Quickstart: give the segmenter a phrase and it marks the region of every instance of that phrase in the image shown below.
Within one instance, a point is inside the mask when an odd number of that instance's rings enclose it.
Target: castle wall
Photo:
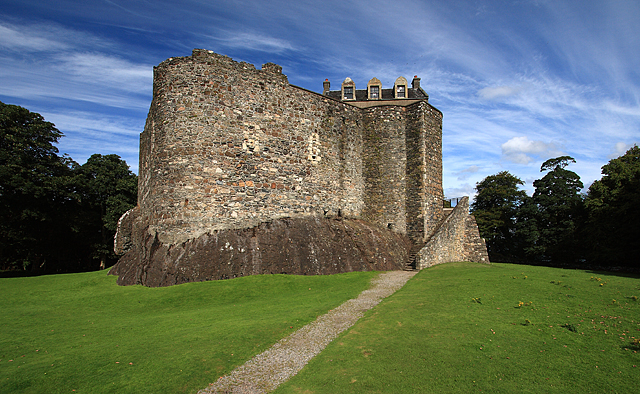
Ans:
[[[419,102],[407,108],[407,128],[406,135],[407,157],[406,176],[408,184],[412,185],[407,191],[407,201],[406,206],[407,218],[407,234],[418,243],[426,241],[434,232],[442,219],[442,202],[443,198],[442,181],[442,163],[441,159],[442,147],[442,114],[425,102]]]
[[[191,57],[169,59],[154,69],[154,96],[146,126],[141,138],[139,201],[142,222],[148,224],[150,232],[157,232],[161,242],[169,244],[183,242],[214,230],[251,227],[274,218],[319,215],[359,216],[363,208],[362,141],[360,110],[288,84],[277,65],[265,65],[264,70],[257,70],[250,64],[236,62],[227,57],[202,50],[195,50]]]
[[[160,242],[168,244],[180,243],[212,231],[253,227],[265,221],[285,217],[330,216],[361,217],[378,225],[409,236],[417,242],[422,241],[440,219],[442,210],[441,113],[423,100],[403,107],[388,105],[363,109],[290,85],[278,65],[268,64],[258,71],[252,64],[236,62],[229,58],[206,50],[194,50],[193,56],[168,59],[154,69],[154,97],[140,145],[139,205],[140,209],[139,225],[158,235]]]
[[[405,134],[406,130],[405,107],[384,106],[368,108],[364,114],[364,122],[365,126],[363,132],[364,145],[363,156],[363,173],[365,186],[363,218],[384,228],[388,228],[403,234],[407,234],[407,223],[406,206],[407,192],[406,169],[407,163]]]
[[[419,142],[416,145],[419,150],[417,165],[421,172],[413,172],[413,178],[422,177],[422,181],[417,183],[420,187],[414,189],[421,197],[416,199],[411,197],[410,201],[419,201],[423,206],[421,213],[423,217],[418,217],[414,220],[416,231],[419,226],[423,225],[423,240],[427,240],[432,235],[443,218],[443,202],[444,196],[442,184],[442,113],[427,103],[421,102],[414,105],[411,120],[417,124],[412,127],[414,140]],[[409,171],[413,171],[414,167],[410,167]]]

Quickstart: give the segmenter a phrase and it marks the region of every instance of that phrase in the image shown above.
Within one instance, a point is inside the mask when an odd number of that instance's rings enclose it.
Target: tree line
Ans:
[[[576,160],[568,155],[550,159],[542,164],[541,171],[546,173],[542,178],[533,182],[534,192],[532,196],[519,188],[525,182],[506,171],[488,176],[476,185],[477,195],[470,208],[476,219],[481,235],[486,241],[490,259],[494,261],[539,262],[563,265],[639,268],[640,257],[640,148],[633,146],[623,155],[610,161],[602,167],[602,178],[592,183],[585,194],[581,192],[584,186],[577,174],[566,167]]]
[[[66,155],[60,155],[54,144],[64,135],[52,123],[45,121],[41,115],[21,107],[0,102],[0,270],[5,271],[24,271],[42,273],[76,272],[105,268],[115,263],[116,257],[113,251],[113,239],[119,217],[129,209],[135,206],[137,199],[137,176],[129,170],[127,163],[115,154],[104,155],[94,154],[81,166]]]

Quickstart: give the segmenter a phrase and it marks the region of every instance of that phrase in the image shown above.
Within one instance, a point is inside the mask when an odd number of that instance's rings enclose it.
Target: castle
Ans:
[[[332,91],[328,80],[324,82],[322,95],[290,84],[279,66],[268,62],[258,71],[254,66],[205,50],[195,49],[190,57],[170,58],[154,68],[153,100],[140,142],[138,206],[121,217],[115,247],[117,253],[124,254],[110,273],[119,276],[119,283],[158,286],[263,273],[319,274],[372,269],[400,269],[415,253],[417,269],[439,262],[461,260],[489,262],[473,216],[468,216],[468,199],[459,204],[455,213],[447,216],[443,207],[442,174],[442,113],[430,104],[417,76],[410,82],[399,76],[392,88],[383,88],[378,78],[372,78],[364,89],[357,90],[351,78],[345,79],[338,90]]]

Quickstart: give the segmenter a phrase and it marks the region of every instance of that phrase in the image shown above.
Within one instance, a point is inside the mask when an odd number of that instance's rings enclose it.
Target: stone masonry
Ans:
[[[456,261],[470,261],[484,263],[489,263],[489,259],[485,242],[480,236],[475,218],[468,214],[469,206],[468,197],[464,197],[456,206],[453,210],[445,219],[437,232],[420,251],[416,258],[416,269],[423,269],[438,264]]]
[[[250,274],[283,272],[276,260],[257,264],[268,269],[250,269],[246,259],[234,260],[214,248],[205,254],[206,261],[189,261],[190,265],[234,265],[234,269],[208,270],[185,268],[183,279],[164,282],[156,278],[185,262],[185,257],[176,250],[196,252],[195,246],[199,241],[236,234],[230,238],[242,243],[240,233],[249,229],[274,228],[279,237],[295,229],[305,232],[308,240],[319,236],[342,237],[348,233],[356,237],[349,246],[341,246],[358,261],[341,266],[334,261],[319,261],[316,271],[301,268],[306,262],[299,255],[286,272],[303,274],[341,272],[355,270],[401,267],[412,243],[421,244],[433,236],[442,220],[442,113],[429,104],[416,76],[412,89],[404,85],[402,98],[390,98],[387,90],[381,89],[380,100],[362,100],[362,91],[354,91],[354,101],[341,100],[341,92],[330,92],[325,81],[325,94],[318,94],[289,84],[280,66],[270,63],[258,70],[252,65],[205,50],[195,49],[190,57],[170,58],[154,68],[153,98],[140,145],[138,206],[121,221],[116,238],[116,252],[125,254],[110,273],[120,276],[119,284],[165,285],[195,280],[218,279]],[[273,252],[286,250],[287,238],[275,243],[274,234],[267,231],[253,240],[267,240]],[[358,244],[375,246],[380,253],[375,257],[357,248]],[[370,231],[348,230],[363,225]],[[303,237],[298,239],[300,248],[306,248]],[[148,272],[158,272],[155,279],[149,279]],[[331,242],[322,244],[330,249]]]

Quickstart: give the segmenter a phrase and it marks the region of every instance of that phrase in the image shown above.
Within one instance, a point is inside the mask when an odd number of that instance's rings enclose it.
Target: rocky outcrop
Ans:
[[[412,244],[408,237],[370,224],[360,220],[310,217],[277,219],[248,229],[223,230],[202,235],[197,238],[177,244],[169,245],[159,242],[157,235],[144,231],[141,242],[134,242],[132,247],[111,270],[109,274],[118,276],[118,285],[140,284],[153,287],[166,286],[188,282],[223,279],[259,274],[292,274],[307,275],[330,274],[345,272],[378,270],[382,271],[402,269]]]

